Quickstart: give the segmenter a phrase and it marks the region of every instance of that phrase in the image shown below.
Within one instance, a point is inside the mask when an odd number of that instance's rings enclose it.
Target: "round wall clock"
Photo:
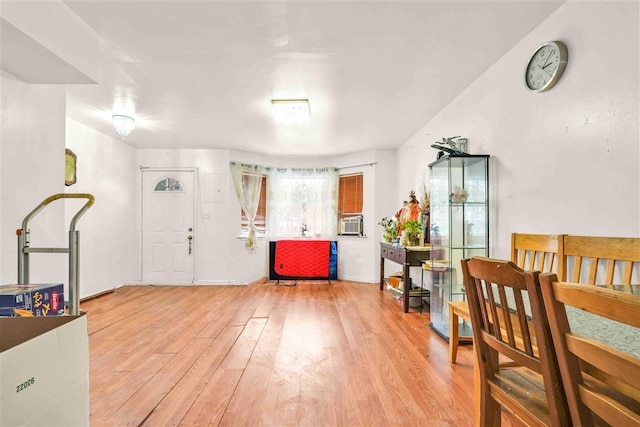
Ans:
[[[529,61],[525,71],[525,84],[528,89],[533,92],[543,92],[553,87],[561,77],[565,69],[568,57],[568,52],[566,47],[561,41],[551,41],[545,43],[536,50]]]

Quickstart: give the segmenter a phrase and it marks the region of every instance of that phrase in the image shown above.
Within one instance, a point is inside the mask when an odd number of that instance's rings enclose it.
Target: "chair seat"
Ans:
[[[530,425],[550,425],[549,408],[547,399],[545,394],[542,376],[528,369],[520,367],[514,368],[500,369],[496,374],[489,382],[492,392],[496,398],[507,410],[515,405],[520,408],[519,414],[514,414],[516,417],[523,418],[523,414],[529,413],[529,418],[521,420]],[[526,406],[521,403],[526,401]]]
[[[466,301],[453,301],[448,303],[450,308],[453,308],[458,316],[461,317],[466,320],[470,321],[470,316],[468,304]]]

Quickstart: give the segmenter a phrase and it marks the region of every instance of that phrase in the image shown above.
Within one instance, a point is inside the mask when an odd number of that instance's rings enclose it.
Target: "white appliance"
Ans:
[[[363,233],[363,228],[362,224],[363,216],[353,216],[351,217],[345,217],[341,219],[340,224],[340,235],[356,235],[361,236]]]

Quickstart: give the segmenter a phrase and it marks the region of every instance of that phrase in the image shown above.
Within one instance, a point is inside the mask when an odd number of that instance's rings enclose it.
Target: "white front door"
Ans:
[[[142,170],[142,282],[146,284],[192,284],[194,280],[195,223],[194,208],[195,180],[193,171],[174,171]]]

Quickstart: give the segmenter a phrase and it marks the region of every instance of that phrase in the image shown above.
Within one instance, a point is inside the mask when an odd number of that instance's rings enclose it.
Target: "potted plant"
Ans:
[[[410,219],[406,221],[402,224],[403,233],[407,240],[409,246],[417,246],[420,236],[422,232],[422,224],[415,220]]]
[[[391,243],[398,235],[398,228],[397,223],[392,219],[387,218],[389,217],[384,217],[378,224],[382,226],[384,230],[383,234],[383,238],[386,242]]]

